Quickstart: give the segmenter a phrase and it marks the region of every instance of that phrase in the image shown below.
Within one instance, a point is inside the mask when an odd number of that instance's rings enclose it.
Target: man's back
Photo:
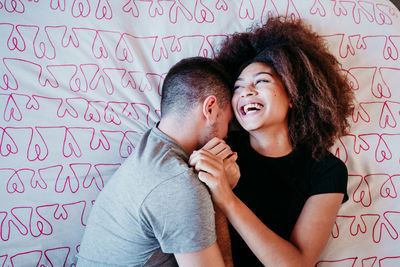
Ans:
[[[213,207],[210,196],[207,189],[197,178],[192,169],[187,166],[188,154],[176,143],[155,127],[144,134],[133,155],[127,159],[110,180],[97,199],[91,212],[87,228],[80,249],[78,265],[87,266],[115,265],[120,266],[177,266],[173,253],[182,253],[198,251],[208,247],[216,241]]]

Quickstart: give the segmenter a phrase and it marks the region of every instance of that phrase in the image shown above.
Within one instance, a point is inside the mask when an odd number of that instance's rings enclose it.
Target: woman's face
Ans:
[[[249,132],[258,130],[277,129],[275,130],[287,129],[288,125],[288,110],[291,105],[290,100],[285,90],[283,83],[272,67],[260,62],[256,62],[248,65],[241,73],[235,83],[232,101],[233,110],[236,118],[242,127]]]

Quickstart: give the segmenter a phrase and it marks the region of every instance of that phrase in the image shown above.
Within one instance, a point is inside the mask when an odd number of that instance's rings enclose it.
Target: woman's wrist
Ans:
[[[229,217],[228,215],[235,212],[235,210],[238,205],[240,201],[234,193],[232,192],[230,197],[228,198],[227,198],[220,203],[218,203],[218,205],[221,210],[225,215],[225,216]]]

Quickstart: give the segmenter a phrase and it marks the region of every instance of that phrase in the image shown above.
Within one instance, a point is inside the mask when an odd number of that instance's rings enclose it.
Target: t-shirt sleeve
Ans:
[[[314,167],[312,171],[311,188],[311,195],[323,194],[324,193],[344,193],[343,203],[348,200],[347,190],[348,174],[346,165],[339,159],[332,154],[329,154],[327,157],[320,161],[316,162]]]
[[[152,232],[159,242],[161,249],[164,253],[185,253],[197,251],[204,249],[212,245],[216,241],[215,222],[215,216],[211,197],[205,185],[198,180],[197,175],[190,171],[188,173],[182,174],[168,180],[159,185],[147,196],[140,209],[140,217],[145,228]]]

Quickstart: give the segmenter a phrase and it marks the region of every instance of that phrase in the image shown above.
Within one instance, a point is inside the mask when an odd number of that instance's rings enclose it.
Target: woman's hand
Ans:
[[[222,159],[226,177],[232,189],[236,186],[239,180],[240,176],[240,171],[239,167],[236,162],[238,156],[236,152],[232,152],[230,147],[226,144],[224,140],[215,137],[208,142],[207,142],[201,150],[205,150],[218,157]],[[200,150],[198,151],[194,151],[189,160],[189,163],[194,161],[194,158]]]
[[[240,171],[238,165],[236,164],[237,154],[236,152],[232,152],[229,146],[222,140],[217,138],[212,138],[204,147],[197,151],[194,151],[189,160],[189,164],[194,167],[198,173],[199,179],[207,185],[211,191],[215,203],[220,206],[229,201],[233,196],[232,188],[235,187],[240,177]]]

